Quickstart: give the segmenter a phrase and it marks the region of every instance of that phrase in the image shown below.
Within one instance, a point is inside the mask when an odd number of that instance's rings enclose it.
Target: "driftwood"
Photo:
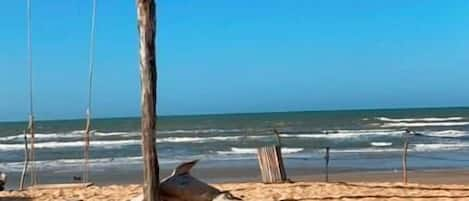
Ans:
[[[192,167],[199,161],[196,160],[184,163],[183,163],[174,169],[173,173],[168,177],[163,179],[160,184],[160,200],[163,201],[229,201],[242,200],[239,198],[235,197],[228,192],[221,191],[210,185],[190,175],[190,171]],[[143,194],[131,200],[134,201],[143,201]]]

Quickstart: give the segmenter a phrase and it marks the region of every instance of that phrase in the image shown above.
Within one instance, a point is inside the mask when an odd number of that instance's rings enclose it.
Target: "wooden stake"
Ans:
[[[30,162],[31,160],[30,175],[31,181],[31,185],[36,185],[37,183],[37,179],[35,163],[35,140],[34,123],[34,119],[32,115],[30,115],[29,126],[28,131],[29,129],[30,140],[31,138],[30,142],[31,144],[29,152],[28,150],[29,157],[28,158]]]
[[[273,131],[275,135],[277,142],[277,144],[279,147],[283,147],[282,146],[281,140],[280,133],[277,129],[273,129]]]
[[[20,184],[19,189],[20,191],[24,190],[24,181],[27,169],[28,168],[29,158],[28,144],[27,135],[26,131],[24,131],[24,138],[25,148],[24,153],[25,155],[24,164],[20,180]]]
[[[404,135],[404,144],[403,151],[402,164],[403,182],[405,184],[407,184],[408,180],[407,171],[407,159],[408,141],[408,136],[410,132],[409,131],[405,131],[407,132]]]
[[[141,93],[141,110],[142,152],[144,160],[144,201],[159,201],[159,168],[157,156],[156,145],[156,95],[157,81],[156,58],[155,40],[156,26],[156,4],[155,0],[137,0],[138,27],[140,39],[140,49]]]
[[[91,124],[89,107],[86,113],[87,113],[86,125],[84,135],[84,166],[82,182],[85,183],[87,183],[89,179],[89,152],[90,136]]]
[[[330,147],[326,147],[325,160],[325,182],[329,182],[329,172],[328,168],[329,168],[330,151]]]

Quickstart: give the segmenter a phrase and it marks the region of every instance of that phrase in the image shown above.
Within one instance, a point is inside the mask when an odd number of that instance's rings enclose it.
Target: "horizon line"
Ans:
[[[421,107],[392,107],[384,108],[380,107],[372,108],[357,108],[335,109],[330,109],[308,110],[301,110],[279,111],[274,111],[252,112],[237,112],[215,113],[177,114],[163,115],[159,115],[156,117],[177,117],[200,116],[212,116],[235,115],[246,115],[261,114],[284,113],[290,113],[313,112],[326,112],[349,111],[365,111],[388,110],[411,110],[434,109],[444,109],[469,108],[469,106],[423,106]],[[39,119],[35,122],[60,121],[70,121],[85,120],[85,118],[71,118],[57,119],[52,118],[48,119]],[[113,119],[136,118],[140,118],[140,116],[115,116],[111,117],[97,117],[91,119],[93,120]],[[25,119],[26,120],[0,120],[0,123],[19,123],[26,122],[29,120]]]

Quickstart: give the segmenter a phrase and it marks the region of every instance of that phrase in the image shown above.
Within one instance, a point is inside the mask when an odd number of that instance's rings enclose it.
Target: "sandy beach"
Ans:
[[[333,183],[324,183],[298,182],[296,183],[267,185],[258,183],[244,183],[216,184],[217,187],[229,191],[246,201],[290,201],[323,200],[469,200],[469,186],[465,185],[435,185],[413,184],[403,185],[399,183],[347,183],[343,182]],[[0,193],[0,201],[6,201],[66,201],[98,201],[102,200],[115,201],[122,201],[129,200],[141,192],[141,186],[137,185],[113,185],[100,187],[95,186],[82,189],[31,190],[20,192],[4,192]]]
[[[322,183],[322,175],[300,176],[293,176],[294,183],[265,185],[260,183],[258,179],[235,181],[229,181],[225,183],[217,183],[213,185],[223,190],[229,191],[246,201],[277,201],[336,200],[469,200],[469,187],[467,179],[469,174],[468,170],[433,170],[429,171],[409,171],[409,184],[404,185],[400,182],[401,172],[360,172],[334,173],[330,175],[331,183]],[[16,191],[10,191],[0,192],[0,201],[80,201],[96,201],[100,200],[119,201],[129,200],[142,192],[141,185],[133,184],[121,184],[117,185],[100,185],[77,189],[59,189]]]

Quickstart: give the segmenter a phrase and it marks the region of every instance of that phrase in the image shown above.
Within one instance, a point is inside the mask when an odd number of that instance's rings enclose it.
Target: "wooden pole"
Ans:
[[[157,81],[156,58],[156,50],[155,46],[156,32],[156,4],[155,0],[137,0],[138,27],[140,40],[140,73],[141,81],[141,112],[142,152],[144,160],[144,201],[159,201],[159,168],[157,156],[156,145],[156,95]]]
[[[28,132],[30,136],[30,142],[31,144],[29,154],[29,159],[31,162],[30,173],[31,181],[31,185],[37,184],[37,180],[35,162],[35,152],[34,145],[35,141],[34,124],[34,120],[33,97],[33,79],[32,44],[32,11],[31,0],[27,0],[27,33],[28,55],[29,77],[29,96],[30,110],[29,117]]]
[[[329,182],[329,167],[330,151],[330,147],[326,147],[325,160],[325,182]],[[328,135],[329,134],[326,130],[326,135]]]
[[[83,177],[82,182],[86,184],[89,180],[89,157],[91,124],[91,120],[92,98],[92,94],[93,74],[95,62],[95,40],[96,30],[95,26],[96,22],[96,14],[97,0],[93,0],[92,3],[91,27],[90,35],[89,56],[89,62],[88,93],[88,103],[86,111],[86,124],[84,136],[84,164]]]
[[[406,184],[407,184],[408,180],[407,171],[407,159],[408,141],[408,136],[410,133],[409,129],[408,131],[407,129],[406,132],[404,135],[404,144],[403,148],[402,165],[402,170],[403,176],[402,174],[403,179],[403,183]]]
[[[26,131],[24,131],[24,140],[25,146],[24,155],[25,153],[24,165],[21,176],[20,180],[20,184],[19,189],[21,192],[24,188],[24,181],[27,169],[28,168],[29,158],[28,144],[27,135]]]
[[[282,145],[281,140],[280,133],[277,129],[273,129],[273,131],[275,135],[277,142],[277,144],[280,148]]]
[[[325,182],[329,182],[329,165],[330,153],[329,155],[330,151],[330,147],[326,147],[325,160]]]

